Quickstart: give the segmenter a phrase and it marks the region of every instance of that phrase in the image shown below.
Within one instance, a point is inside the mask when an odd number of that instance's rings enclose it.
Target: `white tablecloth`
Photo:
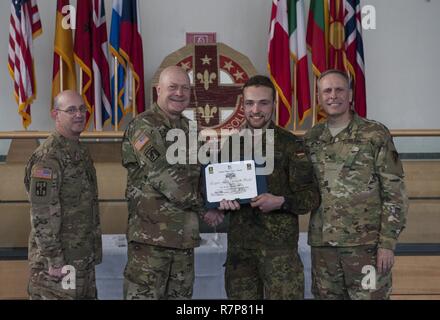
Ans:
[[[227,243],[227,234],[221,233],[210,233],[208,234],[201,234],[202,240],[201,246],[195,249],[195,272],[196,276],[194,286],[193,299],[226,299],[226,295],[224,287],[224,269],[223,265],[226,259]],[[96,268],[97,277],[98,295],[99,299],[123,299],[123,272],[127,259],[127,244],[125,235],[103,235],[103,263]],[[307,236],[305,233],[300,235],[299,246],[299,252],[304,265],[305,277],[305,298],[311,298],[310,288],[311,284],[311,273],[310,248],[307,244]]]

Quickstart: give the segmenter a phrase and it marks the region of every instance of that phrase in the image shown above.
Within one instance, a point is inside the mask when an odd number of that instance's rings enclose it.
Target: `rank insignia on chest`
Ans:
[[[143,134],[138,138],[137,138],[134,144],[135,149],[139,151],[143,149],[142,148],[151,140],[145,135]]]
[[[47,182],[43,181],[42,181],[35,183],[35,195],[39,197],[45,197],[47,194]]]
[[[50,180],[52,179],[52,170],[47,168],[37,168],[39,169],[35,169],[32,174],[32,177],[39,179]]]
[[[145,155],[151,162],[155,162],[160,156],[160,153],[153,147],[146,149]]]

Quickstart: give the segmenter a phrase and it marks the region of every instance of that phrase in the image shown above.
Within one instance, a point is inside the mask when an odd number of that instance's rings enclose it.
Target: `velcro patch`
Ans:
[[[150,148],[146,150],[145,155],[151,162],[155,162],[160,156],[160,153],[154,147],[150,147]]]
[[[141,135],[141,136],[137,138],[134,144],[134,147],[139,151],[143,149],[143,148],[150,140],[146,135],[142,134]]]
[[[48,183],[45,181],[39,181],[35,183],[35,195],[38,197],[46,197],[48,189]]]
[[[52,180],[52,170],[47,168],[36,168],[32,173],[32,177],[34,178],[46,180]]]

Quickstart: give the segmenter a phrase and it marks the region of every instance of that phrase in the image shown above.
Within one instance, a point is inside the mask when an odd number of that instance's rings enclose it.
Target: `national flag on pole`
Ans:
[[[306,28],[305,17],[304,0],[289,0],[288,5],[288,14],[290,43],[290,49],[294,62],[294,85],[293,92],[297,107],[299,119],[301,125],[311,109],[310,91],[308,63],[306,41]]]
[[[344,4],[344,0],[329,0],[329,27],[328,60],[328,69],[337,69],[343,71],[345,70],[345,55],[344,20],[345,15]]]
[[[289,42],[289,33],[287,5],[286,0],[273,0],[271,14],[268,49],[268,68],[271,79],[275,86],[278,93],[278,100],[277,121],[279,126],[286,127],[290,124],[292,116],[292,101],[291,68]]]
[[[112,124],[116,125],[115,109],[117,112],[118,125],[122,119],[123,114],[127,113],[130,108],[130,94],[132,81],[127,78],[126,68],[127,68],[125,59],[119,54],[120,46],[120,37],[122,10],[123,3],[122,0],[113,0],[112,17],[110,31],[110,42],[111,68],[110,72],[111,76],[111,88],[112,110]],[[116,64],[115,57],[117,62],[117,69],[115,73]],[[117,86],[115,83],[117,81]]]
[[[364,55],[362,34],[360,0],[345,0],[345,9],[346,13],[345,20],[345,49],[347,61],[347,67],[352,77],[354,92],[354,107],[356,111],[360,116],[365,117],[366,115],[366,91],[365,78]]]
[[[361,24],[361,9],[359,0],[311,0],[307,36],[307,43],[312,56],[313,70],[315,77],[319,77],[321,73],[329,69],[337,69],[348,72],[352,80],[352,84],[354,92],[354,108],[359,115],[365,117],[366,115],[366,99],[365,78],[364,57]],[[326,116],[317,105],[319,112],[318,119]]]
[[[57,0],[56,22],[55,27],[54,55],[53,68],[52,98],[52,102],[55,97],[60,93],[61,89],[66,90],[76,90],[76,73],[73,55],[73,50],[72,29],[63,27],[63,20],[67,20],[69,12],[62,13],[63,7],[70,5],[70,0]],[[61,74],[60,59],[62,64],[62,73],[63,79],[61,79]]]
[[[110,40],[111,46],[111,53],[118,58],[119,63],[125,68],[124,85],[122,90],[120,79],[118,80],[119,100],[124,96],[123,105],[124,114],[133,110],[133,96],[135,99],[135,107],[136,113],[142,113],[145,109],[144,76],[143,47],[141,33],[139,4],[138,0],[114,0],[113,5],[112,23]],[[118,105],[121,106],[121,100]],[[118,70],[118,74],[122,71]]]
[[[93,76],[92,72],[93,68],[92,63],[92,26],[93,22],[92,18],[93,12],[93,5],[91,1],[87,0],[78,0],[76,10],[76,24],[74,48],[74,59],[79,66],[82,73],[82,80],[80,84],[81,92],[86,105],[88,109],[87,116],[87,127],[89,126],[89,122],[94,113],[94,97]]]
[[[314,92],[317,93],[317,85],[316,80],[320,75],[323,72],[328,69],[328,54],[329,22],[328,0],[311,0],[310,5],[306,40],[308,48],[311,54],[312,69],[314,76]],[[316,95],[314,93],[313,98],[317,116],[315,117],[319,120],[326,117],[326,114],[321,109],[317,102]]]
[[[33,55],[33,39],[43,32],[36,0],[11,0],[11,6],[10,24],[9,35],[8,68],[14,83],[14,93],[18,106],[18,111],[22,118],[23,127],[27,129],[31,123],[31,104],[34,100],[37,94]]]
[[[93,51],[93,67],[95,95],[95,126],[96,130],[101,131],[106,123],[111,121],[112,116],[111,103],[110,76],[108,57],[108,41],[106,19],[104,0],[94,0],[93,29],[92,35]]]
[[[106,24],[106,20],[104,4],[102,0],[78,0],[77,5],[77,25],[75,37],[74,55],[76,60],[83,72],[82,91],[83,97],[88,108],[88,121],[93,114],[96,131],[101,131],[107,120],[111,120],[111,98],[108,57],[108,42]]]
[[[328,0],[311,0],[310,5],[306,40],[308,48],[311,54],[312,68],[314,75],[317,77],[327,69],[328,35]]]

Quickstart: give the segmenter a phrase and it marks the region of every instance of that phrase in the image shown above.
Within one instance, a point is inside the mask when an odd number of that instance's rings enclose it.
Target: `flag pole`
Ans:
[[[277,89],[276,92],[275,99],[276,115],[276,124],[279,125],[279,95]]]
[[[83,85],[82,87],[83,81],[83,71],[81,67],[79,71],[80,73],[79,83],[80,81],[79,89],[79,93],[82,97],[83,91],[82,93],[83,89]]]
[[[63,60],[60,54],[59,58],[60,72],[60,92],[63,92],[64,90],[64,80],[63,82],[64,76]]]
[[[293,87],[294,85],[293,104],[293,131],[295,132],[297,128],[297,116],[298,106],[299,102],[297,98],[298,97],[297,84],[297,76],[296,69],[297,67],[294,61],[294,66],[293,70],[294,74],[293,76],[294,78]]]
[[[312,111],[313,109],[312,116],[312,127],[315,126],[317,118],[317,105],[316,96],[317,80],[316,76],[314,76],[313,91],[313,106]]]
[[[118,131],[119,129],[118,109],[119,105],[119,101],[118,96],[119,98],[118,85],[118,81],[119,83],[118,76],[118,60],[116,56],[114,58],[114,109],[115,127],[115,131]]]
[[[137,112],[136,105],[136,83],[134,75],[132,77],[132,91],[133,111],[133,118],[136,117]]]

